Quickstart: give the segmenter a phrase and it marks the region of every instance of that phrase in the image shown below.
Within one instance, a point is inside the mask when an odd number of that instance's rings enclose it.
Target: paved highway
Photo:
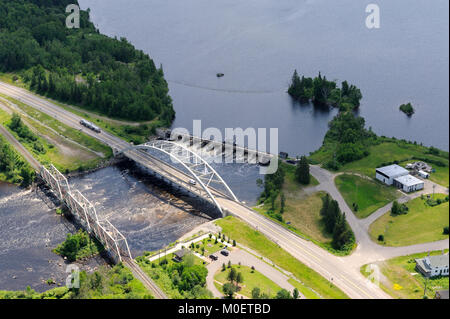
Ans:
[[[391,298],[379,288],[366,280],[355,267],[349,267],[343,258],[337,257],[308,241],[301,238],[274,222],[267,219],[249,208],[226,197],[220,192],[213,189],[213,195],[225,211],[245,221],[264,234],[296,258],[319,273],[341,289],[351,298],[365,299],[378,298]],[[83,129],[79,123],[82,118],[54,104],[25,90],[0,82],[0,93],[10,96],[49,115],[70,126],[79,129]],[[143,165],[159,172],[173,180],[177,180],[186,185],[191,177],[146,153],[138,150],[130,150],[125,152],[126,156],[137,161]],[[130,147],[130,144],[106,132],[99,134],[84,128],[83,131],[121,152]],[[193,191],[203,192],[197,184],[197,190],[193,186]]]

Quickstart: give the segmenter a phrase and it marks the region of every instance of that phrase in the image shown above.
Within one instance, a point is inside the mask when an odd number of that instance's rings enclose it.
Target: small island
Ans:
[[[289,95],[294,99],[304,103],[312,101],[314,105],[338,107],[341,111],[353,110],[359,108],[362,97],[360,89],[353,85],[351,85],[346,81],[342,81],[341,88],[337,87],[337,82],[327,80],[326,76],[322,76],[320,72],[317,77],[313,78],[303,76],[299,77],[297,70],[295,70],[288,91]]]
[[[406,104],[402,104],[399,108],[400,110],[409,116],[411,116],[415,111],[411,104],[412,103],[408,103]]]

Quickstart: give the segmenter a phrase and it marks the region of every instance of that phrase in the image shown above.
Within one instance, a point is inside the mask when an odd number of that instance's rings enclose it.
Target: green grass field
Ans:
[[[202,248],[204,248],[204,256],[208,256],[217,252],[222,249],[226,247],[224,244],[219,241],[216,244],[214,238],[206,238],[201,241],[196,242],[194,251],[200,254],[202,254]],[[197,247],[198,244],[198,249]]]
[[[358,210],[353,212],[359,218],[366,218],[378,209],[399,197],[400,193],[393,187],[390,187],[377,181],[350,174],[343,174],[335,177],[335,183],[339,191],[344,198],[348,206],[353,210],[353,203],[358,204]]]
[[[310,177],[310,184],[306,185],[300,184],[297,180],[295,175],[296,167],[297,166],[293,165],[281,162],[281,165],[285,172],[285,183],[284,188],[295,191],[296,190],[300,187],[302,188],[311,186],[315,186],[319,184],[319,183],[311,174]]]
[[[29,106],[17,100],[4,95],[0,94],[2,96],[9,101],[15,104],[24,112],[34,119],[49,127],[53,129],[63,136],[64,136],[94,151],[104,154],[105,157],[109,157],[112,156],[112,150],[107,146],[96,139],[83,133],[76,129],[70,127],[64,124],[52,117]]]
[[[60,170],[65,171],[67,168],[70,172],[76,170],[81,166],[87,169],[96,167],[102,159],[98,155],[83,148],[78,145],[71,142],[57,134],[49,128],[44,126],[37,121],[27,118],[23,119],[25,120],[24,124],[34,131],[38,138],[38,142],[42,145],[45,150],[45,153],[37,151],[33,146],[34,143],[30,142],[19,137],[16,132],[12,131],[9,127],[11,116],[1,109],[0,110],[0,123],[42,164],[46,165],[52,163]]]
[[[243,278],[243,282],[239,285],[241,288],[237,293],[245,296],[251,298],[252,289],[256,287],[260,288],[261,293],[264,293],[273,298],[280,289],[282,288],[272,281],[256,270],[252,272],[251,268],[246,266],[232,265],[232,266],[237,272],[242,274]],[[227,277],[230,270],[228,267],[225,271],[219,270],[217,272],[214,276],[214,280],[219,281],[219,291],[223,292],[222,285],[228,282]]]
[[[387,213],[376,220],[370,227],[370,236],[376,242],[379,234],[384,235],[385,245],[390,246],[404,246],[446,239],[450,237],[443,234],[443,227],[449,226],[449,204],[448,202],[432,207],[428,206],[420,197],[412,200],[405,204],[409,207],[408,213],[404,215],[392,216]],[[441,194],[435,194],[435,198],[443,198],[447,195]]]
[[[327,193],[322,191],[309,194],[309,195],[297,190],[297,192],[289,192],[285,191],[286,197],[285,211],[283,215],[284,222],[281,222],[271,217],[267,212],[267,211],[271,205],[266,203],[263,207],[254,207],[253,209],[273,220],[273,221],[305,238],[309,239],[317,245],[336,255],[341,256],[349,255],[353,250],[343,251],[334,250],[331,244],[332,236],[326,232],[322,221],[321,220],[320,212],[322,205],[322,198]]]
[[[384,139],[381,143],[370,147],[370,154],[366,157],[354,162],[343,165],[339,170],[341,172],[352,172],[359,173],[371,177],[375,177],[375,169],[383,163],[395,161],[402,162],[406,161],[410,162],[416,160],[410,159],[414,156],[423,158],[427,158],[444,162],[447,166],[443,167],[439,167],[436,165],[430,164],[436,169],[435,173],[430,174],[430,180],[447,187],[449,184],[449,156],[448,152],[440,151],[439,156],[428,154],[427,153],[429,149],[426,147],[410,143],[406,143],[398,140]],[[328,150],[322,148],[310,155],[310,159],[314,162],[319,163],[324,163],[332,158],[332,153]]]
[[[297,288],[304,294],[311,294],[311,288],[324,298],[329,299],[342,299],[349,298],[341,290],[316,272],[302,263],[259,232],[251,228],[245,223],[234,217],[229,216],[216,221],[216,224],[222,228],[222,232],[228,237],[229,236],[234,239],[239,243],[252,249],[264,256],[280,267],[290,272],[297,278],[303,282],[304,286]]]
[[[324,231],[324,227],[321,221],[320,210],[322,206],[322,198],[326,192],[316,192],[311,194],[304,192],[304,188],[316,186],[320,183],[312,176],[310,185],[303,185],[297,182],[295,176],[295,166],[282,163],[283,167],[286,173],[284,184],[282,190],[286,199],[285,206],[285,210],[282,216],[284,221],[281,222],[271,216],[267,213],[271,207],[271,203],[267,202],[260,206],[253,207],[253,209],[273,220],[273,221],[305,238],[308,238],[316,244],[336,255],[348,255],[352,251],[337,251],[331,247],[332,236]],[[275,210],[279,211],[281,203],[281,196],[279,195],[275,203]]]
[[[414,269],[416,264],[413,260],[424,257],[429,253],[421,253],[412,255],[397,257],[377,264],[380,268],[381,273],[386,279],[381,278],[380,282],[380,286],[383,290],[394,298],[409,299],[422,299],[424,294],[424,288],[426,279]],[[435,292],[438,290],[449,289],[449,277],[438,277],[436,278],[429,278],[427,285],[427,290],[426,294],[428,298],[434,298]],[[366,272],[367,265],[361,266],[361,273],[366,277],[370,275],[370,272]],[[434,251],[429,255],[438,255],[442,254],[442,251]]]

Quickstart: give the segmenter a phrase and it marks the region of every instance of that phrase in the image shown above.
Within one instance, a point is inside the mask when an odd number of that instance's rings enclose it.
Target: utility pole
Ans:
[[[428,275],[425,279],[424,292],[423,298],[426,298],[426,294],[428,279]]]

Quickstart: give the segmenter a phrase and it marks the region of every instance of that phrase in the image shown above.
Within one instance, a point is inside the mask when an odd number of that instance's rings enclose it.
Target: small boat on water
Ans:
[[[219,78],[224,76],[224,74],[222,73],[218,73],[215,75]]]

